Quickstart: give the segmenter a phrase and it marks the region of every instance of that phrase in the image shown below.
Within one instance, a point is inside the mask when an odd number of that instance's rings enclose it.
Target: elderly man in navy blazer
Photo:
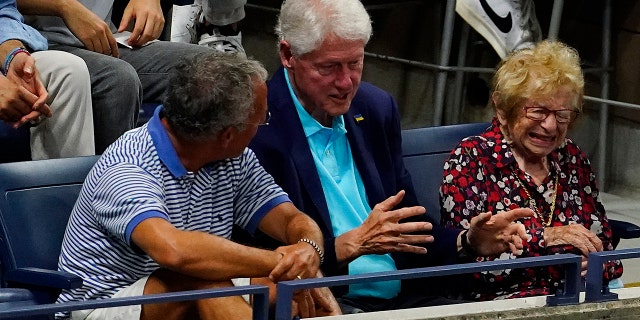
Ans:
[[[418,204],[410,177],[402,161],[400,120],[397,106],[391,95],[368,83],[361,81],[365,46],[371,35],[370,18],[359,0],[288,0],[283,3],[276,31],[279,36],[279,52],[282,66],[268,83],[268,103],[271,116],[270,125],[261,127],[250,145],[265,168],[288,194],[295,205],[318,223],[324,234],[325,261],[321,268],[327,275],[354,274],[402,269],[410,266],[455,263],[461,254],[488,252],[493,253],[521,249],[524,232],[520,225],[510,223],[516,218],[533,214],[526,208],[494,216],[484,215],[473,221],[469,233],[437,227],[426,221],[425,209]],[[344,313],[393,309],[447,303],[452,301],[412,294],[402,289],[399,280],[351,285],[345,292],[336,292]]]

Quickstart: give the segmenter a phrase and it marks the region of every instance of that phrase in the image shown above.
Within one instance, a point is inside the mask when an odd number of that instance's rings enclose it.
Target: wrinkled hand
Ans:
[[[130,46],[141,46],[152,40],[158,39],[162,32],[165,21],[161,6],[159,0],[130,0],[124,11],[120,25],[118,28],[118,33],[126,30],[130,23],[134,22],[132,33],[130,37],[127,41]]]
[[[469,244],[473,247],[480,256],[489,256],[499,254],[509,250],[514,253],[523,248],[522,242],[527,240],[527,235],[523,224],[513,222],[519,218],[534,217],[534,212],[528,208],[519,208],[512,210],[503,212],[493,215],[489,212],[482,213],[472,218],[468,235]]]
[[[403,219],[424,214],[426,208],[419,206],[391,210],[399,204],[406,193],[402,190],[395,195],[388,198],[374,207],[365,221],[358,227],[339,236],[336,240],[336,253],[338,261],[347,262],[367,254],[384,254],[392,252],[404,252],[422,254],[426,253],[426,248],[414,244],[428,243],[433,241],[433,236],[422,234],[410,234],[424,232],[432,230],[431,222],[399,222]]]
[[[10,65],[6,77],[19,86],[21,86],[36,96],[37,96],[37,100],[32,105],[32,113],[35,118],[33,120],[31,115],[28,115],[28,121],[36,120],[41,115],[48,117],[52,117],[52,111],[46,103],[48,98],[48,94],[46,89],[39,78],[39,74],[36,67],[34,58],[26,54],[19,54],[15,56]]]
[[[316,275],[319,269],[320,261],[319,256],[312,246],[303,242],[302,242],[291,245],[279,247],[274,251],[281,253],[283,257],[272,271],[269,276],[270,279],[275,282],[296,279],[298,276],[302,278],[307,278],[311,276]]]
[[[580,224],[570,224],[570,225],[551,227],[546,227],[544,230],[544,238],[546,246],[565,245],[571,245],[580,251],[583,256],[587,256],[592,252],[603,251],[603,246],[602,241],[592,232]]]
[[[70,2],[72,5],[63,13],[62,17],[66,25],[69,29],[84,45],[86,49],[99,53],[115,57],[119,57],[117,43],[110,29],[108,24],[91,11],[78,2]]]

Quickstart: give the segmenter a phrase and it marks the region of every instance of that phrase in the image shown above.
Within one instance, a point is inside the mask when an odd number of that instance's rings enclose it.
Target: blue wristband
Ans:
[[[8,72],[10,64],[16,55],[20,53],[24,53],[28,55],[30,55],[30,54],[25,48],[21,47],[17,47],[10,51],[6,57],[4,61],[2,70],[2,74],[6,76]]]

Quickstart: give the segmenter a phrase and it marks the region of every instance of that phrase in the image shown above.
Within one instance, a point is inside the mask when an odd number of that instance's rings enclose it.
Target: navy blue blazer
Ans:
[[[338,267],[335,254],[335,239],[325,198],[312,155],[283,73],[283,68],[279,68],[268,84],[268,104],[271,115],[270,126],[261,126],[249,146],[253,150],[264,167],[288,194],[294,205],[314,219],[320,227],[325,237],[325,261],[321,268],[326,275],[346,274],[348,270],[346,266]],[[371,207],[404,189],[407,193],[399,207],[418,205],[410,175],[404,166],[402,158],[400,117],[396,103],[391,95],[369,83],[362,82],[353,100],[350,109],[344,116],[347,135],[356,165],[362,177],[369,203]],[[457,231],[434,226],[433,234],[436,241],[427,247],[429,253],[425,255],[407,254],[395,254],[394,258],[398,268],[454,263],[457,259],[456,246]],[[426,215],[420,219],[428,219]]]

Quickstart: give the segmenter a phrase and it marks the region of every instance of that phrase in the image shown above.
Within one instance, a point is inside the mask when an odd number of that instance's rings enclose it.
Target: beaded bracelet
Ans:
[[[2,72],[5,77],[8,72],[10,64],[16,55],[20,53],[24,53],[28,55],[30,55],[30,54],[25,48],[21,47],[18,47],[11,50],[6,57],[3,64]]]
[[[320,264],[322,264],[324,261],[324,253],[316,243],[312,240],[305,238],[301,238],[303,239],[298,240],[298,243],[303,242],[310,244],[317,253],[319,256],[320,260]]]

